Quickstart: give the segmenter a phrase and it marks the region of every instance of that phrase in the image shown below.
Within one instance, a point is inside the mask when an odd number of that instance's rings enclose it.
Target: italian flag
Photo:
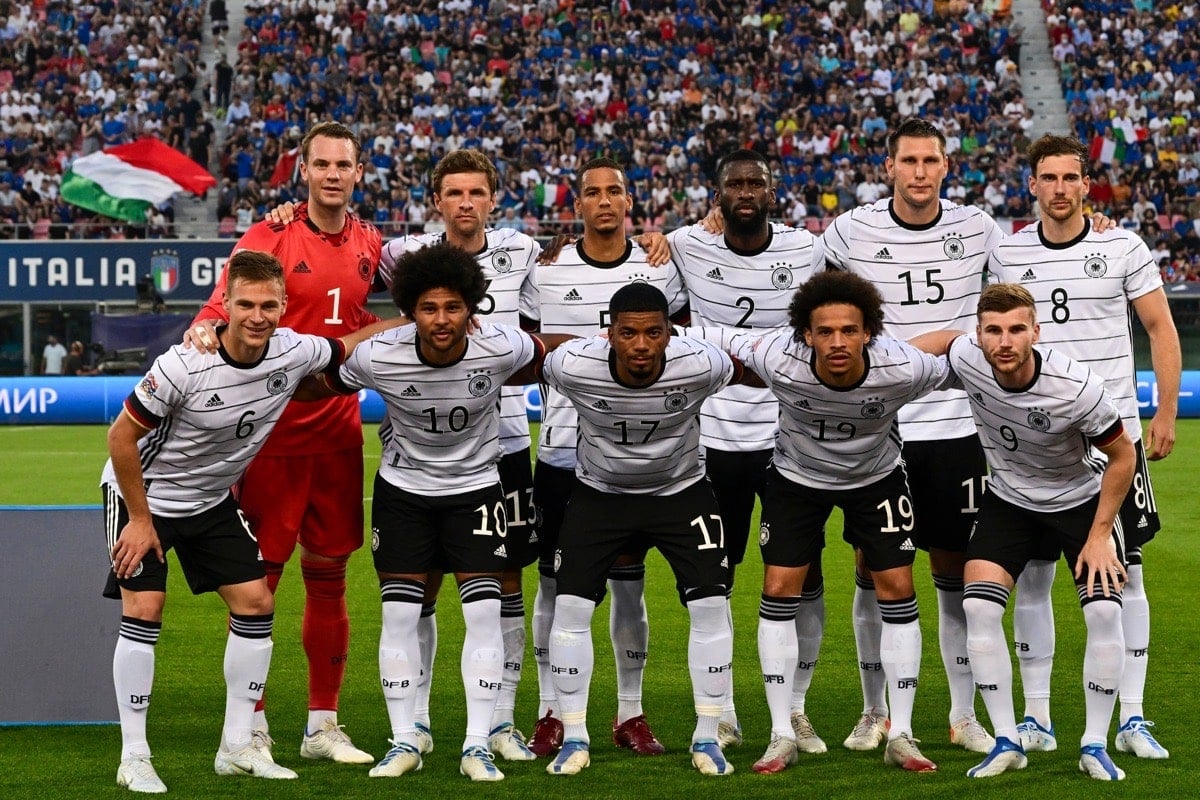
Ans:
[[[155,138],[146,138],[127,144],[116,146],[76,159],[63,177],[60,193],[67,202],[112,218],[133,222],[144,222],[148,210],[169,200],[177,193],[188,192],[198,195],[216,186],[216,180],[204,167]]]
[[[565,184],[549,183],[535,184],[534,191],[534,198],[535,202],[545,207],[562,206],[568,205],[569,189]]]
[[[1126,155],[1126,145],[1123,130],[1113,130],[1113,138],[1102,136],[1096,136],[1092,141],[1089,152],[1090,159],[1110,166],[1113,162],[1123,163]]]

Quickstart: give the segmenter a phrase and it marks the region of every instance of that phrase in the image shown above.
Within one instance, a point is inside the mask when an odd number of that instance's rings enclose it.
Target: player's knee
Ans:
[[[729,632],[729,618],[726,610],[728,602],[724,594],[724,587],[715,587],[720,589],[720,594],[707,594],[688,600],[686,604],[690,617],[691,631],[699,639],[707,640]]]
[[[165,606],[165,593],[154,591],[127,591],[122,593],[122,616],[148,622],[158,622],[162,620],[163,610]]]

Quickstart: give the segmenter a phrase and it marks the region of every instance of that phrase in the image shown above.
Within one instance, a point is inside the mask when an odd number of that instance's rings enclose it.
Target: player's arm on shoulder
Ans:
[[[1119,590],[1126,578],[1125,568],[1118,557],[1112,538],[1113,526],[1132,482],[1136,466],[1136,457],[1133,445],[1119,418],[1105,432],[1089,439],[1108,459],[1102,478],[1097,508],[1085,543],[1075,564],[1074,574],[1078,578],[1086,575],[1088,596],[1092,596],[1095,580],[1099,577],[1104,597]]]
[[[559,234],[552,238],[546,245],[536,259],[536,263],[542,265],[547,265],[555,263],[563,247],[569,244],[573,244],[577,241],[577,237],[569,234]]]
[[[274,224],[281,225],[287,224],[293,221],[296,215],[297,203],[289,201],[286,201],[275,206],[268,210],[264,218],[269,222]]]
[[[757,388],[768,388],[767,384],[757,373],[738,358],[730,354],[733,365],[733,375],[730,381],[730,385],[742,385]]]
[[[525,385],[543,381],[543,367],[547,356],[565,342],[581,337],[570,334],[561,334],[539,333],[535,334],[528,334],[534,343],[534,354],[530,362],[514,373],[505,381],[506,385]]]
[[[1165,292],[1161,287],[1133,300],[1132,305],[1149,337],[1152,365],[1158,392],[1158,405],[1148,427],[1146,437],[1146,455],[1149,460],[1158,460],[1169,456],[1174,447],[1182,364],[1180,340],[1172,318]]]
[[[700,220],[698,224],[708,233],[716,234],[720,234],[724,233],[725,227],[725,221],[721,209],[719,205],[714,205],[705,217]]]
[[[672,252],[668,237],[656,230],[643,233],[634,239],[646,253],[646,259],[649,266],[660,267],[672,260]]]
[[[155,529],[145,491],[138,442],[151,429],[135,419],[124,407],[108,431],[107,443],[118,485],[128,513],[129,522],[122,528],[111,554],[116,574],[121,579],[130,578],[148,552],[153,551],[160,562],[163,560],[163,550]]]
[[[1103,233],[1117,227],[1117,222],[1101,212],[1095,212],[1090,219],[1093,230],[1097,233]]]
[[[949,329],[951,330],[931,331],[915,336],[907,340],[910,345],[927,353],[936,356],[945,355],[949,350],[950,344],[958,337],[964,335],[965,331]]]

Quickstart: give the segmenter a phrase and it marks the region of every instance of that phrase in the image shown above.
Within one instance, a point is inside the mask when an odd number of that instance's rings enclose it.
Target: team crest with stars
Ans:
[[[877,419],[883,416],[885,412],[885,406],[880,398],[868,398],[863,404],[860,410],[861,416],[868,419]]]
[[[665,410],[672,411],[677,411],[683,409],[687,403],[687,398],[685,393],[681,392],[674,392],[667,395],[664,402]]]
[[[1051,426],[1051,422],[1049,417],[1043,410],[1035,408],[1030,411],[1027,417],[1027,422],[1030,427],[1040,432],[1045,432],[1049,430]]]
[[[360,255],[358,262],[358,270],[360,278],[365,282],[371,280],[372,268],[372,260],[365,255]]]
[[[278,371],[269,375],[267,379],[267,390],[270,395],[278,395],[284,393],[288,387],[288,378],[286,372],[282,371]]]
[[[492,380],[487,374],[479,374],[470,377],[468,381],[468,391],[474,397],[482,397],[487,395],[492,389]]]
[[[957,234],[950,234],[943,240],[943,250],[946,256],[953,260],[959,260],[963,258],[965,254],[965,247],[963,244],[961,236]]]
[[[1083,269],[1087,276],[1093,278],[1101,278],[1107,273],[1107,263],[1101,254],[1090,255],[1085,261]]]
[[[768,542],[770,538],[769,523],[760,523],[759,538],[759,542],[760,546],[765,546]]]
[[[772,285],[777,289],[786,289],[791,287],[793,282],[793,273],[789,265],[785,263],[776,263],[774,267],[771,278]]]
[[[512,268],[512,259],[506,251],[498,251],[493,254],[492,259],[492,267],[497,273],[504,274],[510,272]]]

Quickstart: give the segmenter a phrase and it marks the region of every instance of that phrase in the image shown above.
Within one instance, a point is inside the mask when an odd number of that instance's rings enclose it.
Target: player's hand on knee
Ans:
[[[165,559],[161,544],[153,525],[148,521],[144,522],[131,520],[123,529],[112,551],[113,570],[119,579],[126,579],[132,577],[145,556],[152,550],[160,563]]]

